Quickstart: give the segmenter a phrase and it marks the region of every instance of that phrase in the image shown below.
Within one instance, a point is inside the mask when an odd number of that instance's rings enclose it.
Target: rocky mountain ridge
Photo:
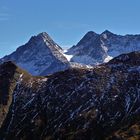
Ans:
[[[140,139],[140,83],[140,52],[132,52],[132,53],[120,55],[112,60],[108,63],[93,67],[94,68],[73,68],[44,77],[34,77],[19,68],[11,62],[5,62],[0,67],[0,83],[3,83],[3,86],[0,86],[0,92],[2,93],[0,97],[0,109],[6,106],[6,112],[1,122],[0,139],[11,140],[28,140],[31,138],[35,140],[44,140],[48,139],[51,140],[55,139],[84,140],[88,139],[95,140],[128,140],[132,139],[136,140]],[[5,94],[8,95],[5,101]],[[8,91],[4,89],[13,89]],[[9,87],[14,84],[13,88]]]

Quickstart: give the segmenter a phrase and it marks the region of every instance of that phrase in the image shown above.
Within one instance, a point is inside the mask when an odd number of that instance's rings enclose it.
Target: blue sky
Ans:
[[[107,29],[115,33],[120,34],[140,34],[140,0],[12,0],[0,0],[0,57],[10,53],[16,49],[19,46],[26,43],[30,37],[37,34],[41,32],[46,32],[60,45],[65,47],[73,45],[77,43],[85,33],[91,30],[100,33]]]

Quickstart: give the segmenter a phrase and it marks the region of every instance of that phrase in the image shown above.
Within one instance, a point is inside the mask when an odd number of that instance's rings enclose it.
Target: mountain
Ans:
[[[128,53],[134,51],[139,51],[140,49],[140,35],[126,35],[124,36],[115,34],[107,30],[100,34],[98,34],[96,33],[91,31],[86,34],[80,41],[76,46],[74,46],[67,51],[68,56],[69,55],[73,55],[72,59],[71,57],[71,62],[76,62],[89,65],[93,65],[102,63],[107,62],[113,58],[123,53]]]
[[[3,86],[0,86],[0,110],[2,110],[4,106],[6,110],[3,119],[0,119],[1,126],[0,133],[0,139],[5,140],[27,140],[31,139],[36,140],[52,140],[56,139],[83,140],[129,140],[131,139],[136,140],[140,139],[140,82],[140,51],[121,55],[113,59],[108,63],[97,66],[93,68],[73,68],[44,77],[39,77],[32,76],[25,71],[24,71],[11,62],[4,62],[0,67],[0,82]],[[0,111],[0,115],[4,114]]]
[[[118,35],[114,34],[107,30],[102,33],[98,34],[92,31],[88,32],[79,42],[77,45],[72,47],[66,51],[63,50],[59,45],[54,42],[48,34],[44,32],[32,37],[31,38],[26,44],[18,48],[15,52],[0,59],[0,64],[9,60],[14,62],[20,67],[26,70],[31,74],[36,76],[37,75],[45,75],[52,74],[56,72],[65,70],[71,67],[90,67],[94,65],[96,65],[107,62],[113,58],[123,53],[127,53],[140,50],[140,35],[124,35],[126,36]]]
[[[20,47],[14,52],[11,54],[7,56],[6,56],[0,60],[1,63],[6,61],[10,60],[14,62],[19,66],[24,69],[25,69],[30,73],[34,75],[44,75],[51,74],[55,72],[64,70],[68,68],[70,64],[69,63],[65,56],[63,55],[63,51],[61,47],[54,42],[47,33],[43,32],[44,33],[41,33],[36,36],[31,37],[31,39],[24,45]]]

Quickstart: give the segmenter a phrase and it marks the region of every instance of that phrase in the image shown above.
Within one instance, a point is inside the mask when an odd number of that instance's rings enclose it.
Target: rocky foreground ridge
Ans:
[[[140,138],[140,52],[131,52],[133,53],[123,54],[113,59],[109,62],[92,68],[72,68],[45,77],[37,76],[32,76],[25,71],[21,69],[12,62],[10,61],[3,63],[0,67],[0,136],[0,140],[31,140],[29,139],[38,140],[53,140],[57,139],[62,140],[68,139],[73,140],[139,140]]]

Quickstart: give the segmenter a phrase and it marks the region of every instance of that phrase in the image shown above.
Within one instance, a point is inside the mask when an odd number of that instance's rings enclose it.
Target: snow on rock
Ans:
[[[36,36],[31,37],[31,38],[28,43],[18,48],[16,51],[9,55],[1,59],[1,63],[2,62],[10,60],[16,63],[17,65],[26,70],[30,73],[34,75],[44,75],[51,74],[55,72],[67,69],[69,67],[69,63],[65,56],[64,56],[62,52],[63,52],[62,48],[55,43],[49,36],[48,34],[43,32]]]
[[[71,59],[72,62],[75,62],[93,65],[101,64],[102,63],[107,62],[113,58],[121,54],[140,50],[140,35],[124,35],[126,36],[118,35],[114,34],[107,30],[100,34],[97,34],[93,32],[88,32],[80,41],[76,46],[74,46],[68,50],[67,54],[69,55],[73,55],[73,57]]]
[[[53,73],[65,70],[74,66],[73,64],[74,62],[77,68],[78,66],[76,63],[79,63],[80,68],[82,66],[80,65],[87,66],[92,66],[97,65],[108,62],[109,61],[113,58],[123,53],[127,53],[140,50],[140,35],[127,35],[123,36],[121,35],[117,35],[107,30],[100,34],[91,31],[86,34],[77,44],[78,45],[74,46],[67,50],[63,50],[59,45],[54,42],[48,34],[44,32],[32,37],[31,38],[26,44],[18,48],[15,52],[0,59],[0,63],[10,60],[16,63],[17,65],[26,70],[30,73],[34,75],[46,75],[53,74]]]
[[[114,58],[108,55],[104,60],[105,64],[106,63],[108,62],[112,59]]]
[[[68,50],[64,50],[63,53],[63,55],[68,59],[66,60],[71,61],[71,59],[73,56],[74,55],[70,55],[66,54]]]
[[[14,79],[18,76],[20,82],[15,82],[17,84],[12,93],[13,96],[11,106],[4,124],[2,128],[2,133],[0,133],[0,139],[4,139],[8,140],[15,139],[40,139],[44,140],[49,138],[54,139],[81,139],[85,140],[94,138],[99,140],[108,138],[109,135],[114,134],[114,131],[118,131],[122,128],[127,127],[139,122],[140,111],[140,75],[139,71],[140,63],[140,52],[132,52],[134,53],[124,54],[113,59],[108,63],[97,66],[93,68],[73,68],[44,77],[35,77],[28,75],[22,71],[15,72],[12,77]],[[3,70],[3,66],[0,66],[0,75],[5,73],[6,75],[10,67],[6,65]],[[0,77],[0,82],[4,84],[6,83],[5,78]],[[2,89],[0,85],[0,91]]]

